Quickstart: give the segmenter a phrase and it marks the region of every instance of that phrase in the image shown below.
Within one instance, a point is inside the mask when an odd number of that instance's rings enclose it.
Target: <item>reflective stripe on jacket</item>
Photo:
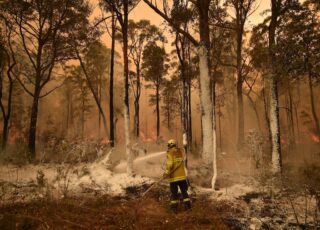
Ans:
[[[186,180],[186,175],[184,167],[184,161],[182,152],[179,148],[175,147],[171,148],[167,151],[166,171],[166,174],[169,175],[169,180],[170,182],[174,182],[182,180]]]

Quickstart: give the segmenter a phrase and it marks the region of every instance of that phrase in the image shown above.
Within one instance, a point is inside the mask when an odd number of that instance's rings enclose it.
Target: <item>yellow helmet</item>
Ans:
[[[170,139],[167,144],[169,149],[170,148],[177,146],[176,145],[176,141],[174,139]]]

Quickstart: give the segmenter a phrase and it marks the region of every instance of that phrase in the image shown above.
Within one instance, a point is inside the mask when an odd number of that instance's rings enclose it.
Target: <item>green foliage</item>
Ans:
[[[106,76],[108,76],[110,63],[110,49],[109,49],[103,44],[99,41],[97,41],[92,44],[91,44],[86,53],[84,59],[86,70],[88,74],[90,79],[89,79],[94,88],[96,94],[98,95],[98,93],[101,89],[102,85],[106,85]]]
[[[181,90],[181,83],[179,79],[180,78],[174,77],[170,80],[166,80],[166,78],[163,82],[162,97],[163,104],[162,109],[162,114],[164,115],[163,122],[170,130],[173,126],[173,124],[174,118],[178,115],[179,115],[181,104],[181,99],[179,94],[179,90]]]
[[[314,77],[319,77],[320,61],[320,45],[319,41],[320,37],[320,31],[318,27],[320,22],[316,12],[310,9],[306,3],[302,5],[295,5],[288,9],[280,18],[276,36],[276,48],[275,46],[276,69],[278,77],[285,77],[289,75],[296,77],[301,76],[310,70],[313,76]],[[267,70],[268,66],[268,19],[266,21],[253,28],[252,36],[250,41],[252,62],[254,67],[261,71]]]
[[[165,49],[159,46],[155,43],[149,43],[145,48],[143,52],[143,63],[142,65],[144,77],[147,81],[151,81],[156,86],[154,87],[159,87],[165,74],[166,74],[168,69],[168,65],[166,63],[166,54]]]

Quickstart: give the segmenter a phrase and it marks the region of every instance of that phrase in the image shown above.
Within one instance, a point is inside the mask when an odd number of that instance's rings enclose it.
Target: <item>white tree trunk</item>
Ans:
[[[125,137],[125,146],[127,162],[127,174],[131,176],[133,173],[133,158],[131,153],[130,142],[130,122],[129,113],[129,109],[124,103],[124,119]]]
[[[213,169],[212,188],[214,189],[215,182],[217,177],[216,162],[216,138],[214,122],[214,108],[212,103],[210,78],[208,64],[208,51],[204,45],[200,45],[198,49],[199,60],[200,76],[200,92],[201,112],[203,141],[202,142],[202,158],[207,161],[212,160],[213,162]]]
[[[213,163],[212,161],[213,167],[213,176],[211,181],[211,185],[213,190],[215,189],[215,187],[217,176],[217,167],[216,160],[217,162],[216,152],[217,148],[216,127],[216,123],[214,110],[213,111]],[[214,106],[213,108],[214,109]]]
[[[211,94],[210,83],[210,79],[208,65],[207,51],[205,46],[201,45],[198,50],[199,59],[200,79],[199,78],[200,84],[200,95],[201,111],[202,127],[203,125],[202,131],[203,135],[202,148],[202,158],[205,160],[209,160],[212,153],[213,145],[213,135],[212,130],[213,126],[212,121],[212,110],[213,112],[212,105]]]
[[[278,112],[278,102],[276,84],[276,83],[273,75],[269,80],[270,84],[270,114],[270,126],[272,146],[272,171],[275,175],[276,174],[281,172],[281,163],[280,146],[279,139],[280,141],[279,134],[280,136],[279,129],[279,123],[277,114]]]

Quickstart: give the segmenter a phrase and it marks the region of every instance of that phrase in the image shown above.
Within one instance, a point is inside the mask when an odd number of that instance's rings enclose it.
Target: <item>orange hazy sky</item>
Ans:
[[[141,0],[140,2],[134,10],[130,12],[129,18],[135,21],[140,21],[138,20],[145,19],[150,20],[151,23],[155,25],[159,26],[163,23],[163,19],[158,15],[149,7]],[[247,27],[251,27],[261,22],[265,16],[262,16],[261,13],[266,10],[270,8],[270,0],[257,0],[256,5],[256,9],[247,22]],[[90,0],[93,8],[94,8],[94,17],[99,17],[97,16],[101,15],[101,11],[98,6],[98,0]],[[110,36],[106,35],[102,37],[103,42],[108,46],[109,46],[109,37]],[[232,15],[232,12],[229,13]]]

